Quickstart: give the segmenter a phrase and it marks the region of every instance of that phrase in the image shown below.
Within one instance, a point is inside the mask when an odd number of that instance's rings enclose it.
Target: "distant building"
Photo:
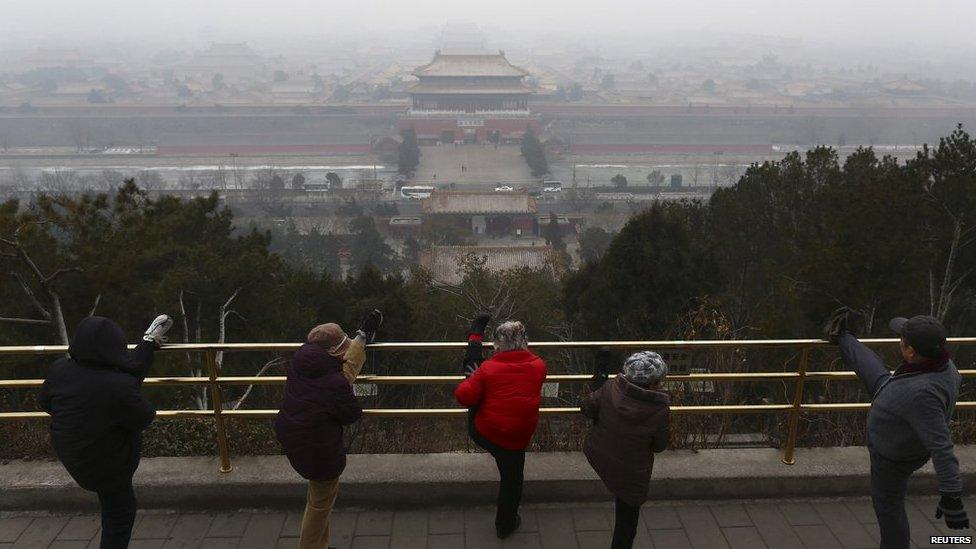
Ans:
[[[538,227],[536,216],[538,209],[536,200],[528,195],[526,191],[516,192],[450,191],[436,190],[427,198],[422,199],[422,212],[428,216],[440,216],[452,218],[461,226],[467,228],[475,235],[506,236],[526,236],[538,234]]]
[[[226,81],[254,79],[260,76],[264,69],[261,56],[254,51],[245,43],[213,43],[205,50],[197,53],[177,71],[183,76],[205,79],[207,82],[217,74],[221,74]]]
[[[420,266],[428,271],[435,282],[443,284],[457,284],[462,281],[465,266],[471,263],[478,263],[490,272],[500,272],[523,268],[555,270],[559,268],[558,254],[549,246],[436,246],[421,253]]]
[[[502,52],[495,54],[445,54],[437,51],[431,62],[414,70],[412,74],[419,79],[407,89],[411,99],[411,108],[400,117],[399,125],[402,130],[413,129],[421,142],[466,142],[473,143],[518,141],[529,127],[536,131],[540,129],[539,118],[528,110],[528,98],[533,91],[522,82],[529,72],[510,63]]]
[[[89,67],[95,65],[94,59],[77,49],[51,49],[39,48],[24,57],[23,63],[32,68],[65,67]]]
[[[318,89],[316,83],[311,80],[290,80],[282,82],[276,82],[271,85],[271,100],[276,104],[282,104],[303,105],[316,102],[320,100],[320,94]]]
[[[560,214],[556,216],[556,224],[561,235],[565,236],[577,233],[577,224],[582,220],[578,217],[570,219],[567,215]],[[549,214],[542,214],[537,216],[537,222],[538,230],[541,235],[547,235],[546,230],[552,222],[552,216]]]
[[[419,216],[395,216],[390,218],[388,231],[390,235],[399,238],[404,238],[419,233],[422,227],[422,218]]]

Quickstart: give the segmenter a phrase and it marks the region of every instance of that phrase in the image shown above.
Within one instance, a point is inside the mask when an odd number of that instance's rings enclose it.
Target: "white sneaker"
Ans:
[[[173,326],[174,322],[172,318],[164,314],[156,317],[147,329],[143,338],[146,341],[154,342],[158,344],[163,344],[166,340],[165,335],[168,330]]]

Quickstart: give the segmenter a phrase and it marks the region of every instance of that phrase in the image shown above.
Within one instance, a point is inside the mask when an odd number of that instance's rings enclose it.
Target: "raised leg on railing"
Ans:
[[[806,347],[801,350],[800,362],[798,368],[799,377],[796,379],[793,398],[792,408],[789,419],[787,439],[783,459],[783,464],[792,465],[796,462],[794,457],[799,416],[801,410],[805,377],[809,360],[810,348]]]
[[[226,434],[226,430],[225,419],[222,414],[222,399],[215,357],[213,351],[206,351],[206,359],[209,373],[210,389],[216,429],[219,456],[220,460],[220,473],[227,473],[232,472],[233,468],[230,462],[229,449],[229,445]]]

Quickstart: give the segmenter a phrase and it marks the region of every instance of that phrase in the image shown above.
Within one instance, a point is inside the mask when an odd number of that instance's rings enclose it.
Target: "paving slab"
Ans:
[[[862,522],[850,509],[864,509],[871,504],[867,498],[807,498],[782,500],[656,501],[645,504],[634,544],[635,549],[742,549],[822,549],[875,548],[878,544],[877,524]],[[427,549],[527,548],[550,549],[605,549],[611,540],[613,503],[582,502],[526,504],[522,505],[523,527],[505,540],[498,540],[494,531],[494,509],[490,507],[455,508],[417,507],[409,511],[340,507],[332,514],[332,545],[344,549],[366,548]],[[216,514],[188,510],[140,511],[137,517],[138,538],[132,540],[130,548],[184,548],[227,549],[249,548],[292,549],[298,546],[300,510],[248,508]],[[0,514],[0,521],[6,541],[0,543],[0,549],[49,549],[96,548],[98,543],[98,516],[91,514],[62,514],[33,511]],[[928,513],[938,500],[932,496],[909,497],[907,510],[912,526],[912,547],[929,547],[929,535],[956,535]],[[436,523],[453,525],[434,532],[431,526]],[[967,498],[967,507],[976,509],[976,498]]]
[[[15,541],[28,526],[32,522],[33,518],[29,517],[14,517],[12,518],[0,518],[0,543],[11,543]]]
[[[46,549],[54,540],[67,523],[70,518],[53,516],[54,517],[43,517],[35,518],[19,536],[14,543],[13,546],[18,549]]]
[[[752,522],[746,511],[744,506],[740,504],[729,503],[729,504],[714,505],[709,508],[718,525],[723,528],[752,526]]]

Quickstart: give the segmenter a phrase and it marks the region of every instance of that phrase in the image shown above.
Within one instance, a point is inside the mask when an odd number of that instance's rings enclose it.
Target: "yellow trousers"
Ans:
[[[328,549],[330,529],[330,517],[337,495],[339,477],[324,481],[309,481],[307,496],[307,501],[302,523],[299,544],[299,549]]]

